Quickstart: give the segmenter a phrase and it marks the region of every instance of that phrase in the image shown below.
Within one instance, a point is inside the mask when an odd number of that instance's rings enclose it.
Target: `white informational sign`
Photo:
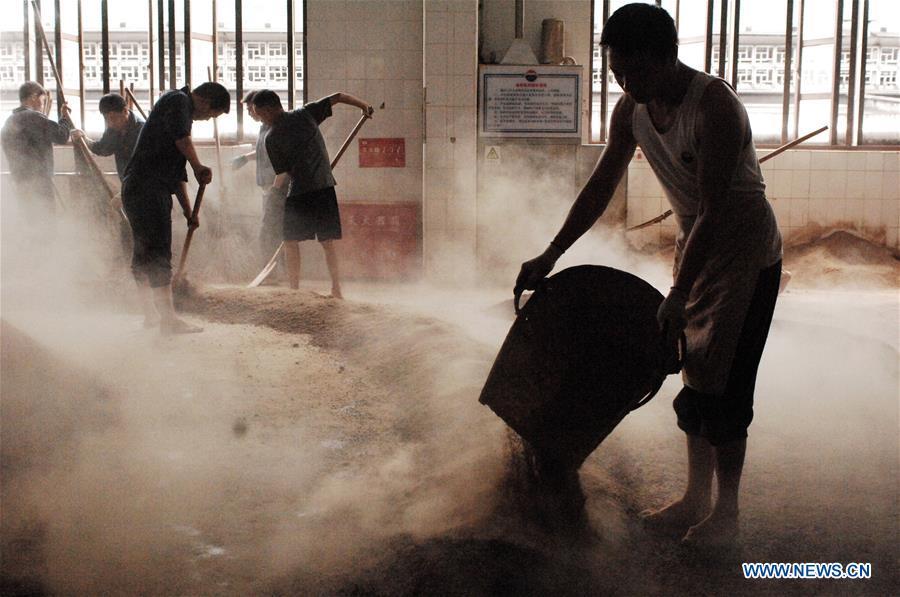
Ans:
[[[581,138],[581,121],[580,114],[582,66],[541,66],[481,65],[481,78],[480,109],[481,135],[485,137],[512,137]]]

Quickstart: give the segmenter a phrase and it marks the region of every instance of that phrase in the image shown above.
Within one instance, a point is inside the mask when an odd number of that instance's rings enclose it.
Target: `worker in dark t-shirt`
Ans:
[[[82,130],[75,129],[71,132],[74,139],[84,138],[87,146],[94,155],[105,156],[114,155],[117,173],[121,181],[124,177],[125,170],[132,154],[141,130],[144,124],[144,120],[136,115],[128,108],[125,100],[120,94],[110,93],[101,97],[98,107],[105,120],[106,128],[102,137],[96,141],[91,140]]]
[[[192,215],[186,188],[186,163],[190,163],[199,185],[212,182],[212,170],[200,162],[191,138],[192,122],[216,117],[230,110],[230,93],[219,83],[206,82],[191,91],[189,87],[166,92],[157,101],[140,133],[130,161],[125,170],[122,191],[123,205],[132,230],[134,242],[132,270],[141,292],[145,315],[145,327],[154,327],[158,321],[162,332],[167,334],[203,331],[175,317],[171,287],[171,224],[172,194],[176,194],[189,228],[196,228],[200,224]]]
[[[340,218],[334,187],[336,183],[331,170],[329,157],[319,125],[332,114],[332,106],[338,102],[358,107],[370,118],[373,113],[373,106],[347,93],[336,93],[292,111],[284,111],[278,95],[270,90],[261,90],[253,98],[254,108],[261,121],[270,127],[266,140],[266,149],[276,175],[275,188],[289,184],[285,206],[283,227],[285,256],[290,288],[299,288],[300,266],[299,241],[318,239],[323,248],[332,282],[331,298],[343,298],[340,285],[338,261],[334,241],[342,237]]]

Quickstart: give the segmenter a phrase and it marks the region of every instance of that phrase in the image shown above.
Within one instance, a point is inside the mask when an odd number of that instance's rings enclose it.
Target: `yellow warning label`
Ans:
[[[485,159],[490,160],[500,160],[500,156],[499,149],[495,146],[489,146]]]

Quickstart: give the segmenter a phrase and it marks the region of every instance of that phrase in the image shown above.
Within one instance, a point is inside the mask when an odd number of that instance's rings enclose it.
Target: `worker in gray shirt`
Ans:
[[[332,114],[332,106],[338,102],[357,107],[370,118],[373,112],[372,106],[356,97],[345,93],[335,93],[292,111],[285,111],[277,94],[270,90],[260,90],[253,99],[254,108],[262,122],[271,127],[264,143],[276,174],[275,187],[288,186],[284,212],[283,235],[286,264],[290,288],[299,288],[300,266],[299,241],[318,240],[323,248],[332,283],[331,298],[342,299],[337,254],[334,242],[342,237],[339,209],[334,188],[336,184],[332,171],[326,146],[319,125]]]
[[[47,91],[38,83],[30,81],[21,85],[19,89],[20,106],[13,110],[0,132],[0,138],[16,193],[26,214],[35,216],[27,218],[32,222],[55,209],[53,180],[54,168],[53,145],[67,143],[73,124],[69,117],[70,109],[66,103],[60,107],[61,116],[58,122],[51,121],[42,111]]]

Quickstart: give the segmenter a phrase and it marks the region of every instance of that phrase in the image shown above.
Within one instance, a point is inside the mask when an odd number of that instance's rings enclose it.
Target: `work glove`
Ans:
[[[688,297],[687,293],[677,288],[672,287],[668,295],[660,305],[657,314],[657,319],[660,329],[664,336],[665,346],[675,348],[679,338],[683,332],[687,324],[686,315],[686,304]]]
[[[245,155],[239,155],[231,160],[232,170],[237,170],[241,168],[247,164],[249,160]]]
[[[525,290],[534,290],[537,286],[553,269],[558,259],[564,252],[552,243],[542,254],[522,264],[514,288],[514,295],[518,296]]]

